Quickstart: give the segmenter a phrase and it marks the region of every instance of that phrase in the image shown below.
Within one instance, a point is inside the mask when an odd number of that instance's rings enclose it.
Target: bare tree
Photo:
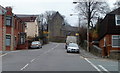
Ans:
[[[80,19],[86,19],[88,24],[88,27],[94,28],[92,27],[94,26],[93,23],[96,19],[97,20],[98,17],[101,17],[110,11],[110,9],[107,3],[105,2],[98,2],[94,1],[90,1],[88,2],[79,2],[79,3],[76,7],[76,8],[79,12],[82,18]]]
[[[46,11],[44,14],[44,16],[47,22],[49,21],[47,20],[50,20],[52,16],[57,12],[55,11]]]
[[[115,9],[119,7],[120,7],[120,1],[118,0],[114,3],[114,7]]]

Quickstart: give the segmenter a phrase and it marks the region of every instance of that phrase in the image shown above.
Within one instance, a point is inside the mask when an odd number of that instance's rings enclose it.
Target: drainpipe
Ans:
[[[12,20],[11,33],[11,46],[10,50],[14,50],[14,18],[12,14]]]

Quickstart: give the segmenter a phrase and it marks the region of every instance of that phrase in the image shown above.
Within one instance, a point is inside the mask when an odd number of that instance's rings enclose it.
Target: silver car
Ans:
[[[79,46],[75,43],[69,43],[69,44],[67,48],[67,53],[70,52],[74,52],[79,53],[80,51],[79,50]]]
[[[33,41],[31,44],[31,48],[42,48],[42,44],[38,41]]]

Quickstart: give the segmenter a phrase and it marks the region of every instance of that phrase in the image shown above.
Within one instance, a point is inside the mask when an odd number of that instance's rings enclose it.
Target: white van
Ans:
[[[65,48],[67,49],[68,44],[71,43],[77,43],[77,37],[75,36],[67,36],[66,41]]]

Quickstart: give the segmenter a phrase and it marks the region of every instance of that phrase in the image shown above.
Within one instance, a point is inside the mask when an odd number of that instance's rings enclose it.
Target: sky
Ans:
[[[0,0],[0,5],[4,6],[2,7],[11,6],[13,9],[13,13],[16,14],[35,14],[33,15],[44,13],[46,11],[59,11],[60,13],[60,14],[65,16],[67,21],[68,21],[68,23],[74,26],[77,26],[78,24],[78,16],[76,15],[70,16],[70,14],[76,14],[75,11],[75,7],[76,5],[71,2],[76,1],[74,0]],[[111,7],[112,7],[112,3],[116,1],[114,0],[107,0]]]

